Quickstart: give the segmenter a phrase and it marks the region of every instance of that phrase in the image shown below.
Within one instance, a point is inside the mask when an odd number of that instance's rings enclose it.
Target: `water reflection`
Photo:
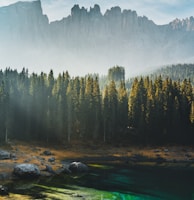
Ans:
[[[56,176],[49,179],[47,178],[42,178],[34,182],[24,181],[14,182],[8,186],[11,188],[12,195],[16,194],[22,196],[22,199],[58,199],[69,200],[67,199],[90,200],[142,200],[146,199],[153,200],[191,200],[194,195],[194,171],[161,169],[130,169],[129,166],[113,165],[110,166],[90,165],[90,173],[84,176],[79,177],[63,176]]]
[[[118,165],[113,168],[115,169],[103,170],[96,170],[100,173],[95,172],[100,175],[97,178],[91,175],[87,177],[85,184],[86,186],[92,183],[92,187],[102,190],[117,192],[127,195],[128,194],[136,195],[140,199],[144,199],[148,198],[150,199],[183,200],[192,199],[192,195],[194,190],[194,172],[192,171],[181,170],[159,169],[130,169],[125,166],[118,166]]]

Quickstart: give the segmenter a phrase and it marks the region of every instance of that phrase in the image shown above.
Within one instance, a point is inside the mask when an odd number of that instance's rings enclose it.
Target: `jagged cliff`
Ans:
[[[82,71],[83,74],[89,72],[106,72],[107,68],[117,64],[125,67],[128,74],[133,74],[140,70],[144,71],[149,67],[168,63],[187,62],[194,61],[193,55],[194,45],[194,17],[183,20],[176,20],[166,25],[159,26],[147,18],[138,16],[135,11],[127,10],[123,10],[119,7],[113,7],[102,14],[98,4],[88,10],[76,4],[71,10],[71,14],[62,20],[49,23],[47,16],[43,15],[40,0],[32,2],[20,2],[4,7],[0,7],[0,52],[2,56],[0,58],[0,65],[3,67],[10,66],[15,67],[20,66],[24,66],[36,71],[38,69],[32,67],[42,67],[55,68],[55,71],[68,70],[72,72]]]
[[[35,1],[33,2],[27,3],[19,2],[15,4],[8,6],[0,8],[0,29],[1,27],[0,36],[1,40],[5,42],[29,42],[33,42],[37,40],[39,41],[43,40],[47,37],[49,24],[48,25],[48,20],[47,16],[43,15],[40,1]],[[3,39],[7,39],[9,41],[7,41]]]

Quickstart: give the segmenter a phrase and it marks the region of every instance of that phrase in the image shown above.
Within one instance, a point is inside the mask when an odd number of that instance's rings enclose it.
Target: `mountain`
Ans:
[[[30,69],[30,71],[48,71],[51,67],[57,72],[67,70],[74,75],[85,74],[95,72],[106,74],[108,69],[115,65],[124,66],[128,76],[136,74],[161,65],[182,62],[194,62],[194,57],[193,53],[194,47],[194,17],[182,20],[176,19],[168,24],[164,25],[157,25],[146,17],[139,17],[136,12],[131,10],[123,10],[119,7],[110,8],[103,15],[98,4],[88,10],[83,7],[81,9],[78,4],[72,8],[69,16],[60,20],[49,23],[47,16],[43,14],[40,0],[31,2],[20,2],[4,7],[0,8],[0,67],[13,67],[20,68],[25,67]]]

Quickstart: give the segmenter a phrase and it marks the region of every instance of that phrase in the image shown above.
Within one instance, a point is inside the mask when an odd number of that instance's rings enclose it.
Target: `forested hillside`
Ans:
[[[167,78],[167,77],[177,81],[179,80],[182,81],[185,79],[187,79],[191,81],[192,85],[194,85],[194,64],[179,64],[175,65],[167,66],[155,71],[152,76],[155,77],[161,74],[162,78]]]
[[[104,142],[132,144],[131,143],[155,144],[164,143],[192,143],[193,138],[192,133],[193,124],[191,119],[193,96],[193,87],[190,81],[185,78],[183,82],[177,81],[173,81],[168,78],[157,77],[153,80],[148,77],[135,78],[129,93],[125,86],[123,67],[119,73],[119,80],[116,82],[110,78],[103,90],[100,90],[98,76],[90,75],[83,77],[70,77],[68,72],[60,74],[55,78],[52,69],[48,75],[44,73],[28,75],[28,71],[24,69],[20,73],[15,70],[8,69],[0,72],[0,137],[2,142],[7,139],[37,140],[47,142],[70,142],[73,140],[80,140],[84,141],[97,140]],[[120,68],[113,68],[109,75],[115,76],[113,72]]]
[[[144,141],[144,143],[155,142],[175,142],[187,141],[189,137],[188,133],[191,126],[191,118],[188,116],[191,116],[191,106],[193,99],[193,88],[189,80],[186,79],[182,82],[177,81],[173,81],[168,78],[164,79],[160,76],[153,81],[148,77],[134,80],[130,94],[129,99],[129,121],[132,127],[136,127],[136,129],[139,135],[140,139]]]

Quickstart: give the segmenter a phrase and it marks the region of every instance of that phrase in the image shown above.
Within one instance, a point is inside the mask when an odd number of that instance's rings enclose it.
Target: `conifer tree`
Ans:
[[[66,92],[67,98],[67,139],[68,143],[70,143],[72,135],[73,118],[73,106],[72,102],[73,98],[72,91],[73,86],[72,85],[72,81],[70,81],[67,88],[67,94]]]
[[[102,111],[103,109],[103,141],[106,142],[108,138],[109,139],[110,139],[109,136],[110,138],[109,133],[109,117],[110,119],[109,115],[110,117],[109,110],[110,110],[109,105],[109,99],[108,90],[108,86],[106,86],[104,91],[103,100]]]
[[[119,127],[120,137],[122,137],[125,132],[126,128],[127,130],[128,122],[128,97],[127,92],[125,87],[125,83],[122,81],[121,80],[120,85],[118,91],[118,122],[117,122]]]
[[[99,135],[98,135],[100,131],[101,119],[101,97],[98,78],[97,76],[93,82],[93,95],[92,93],[94,100],[94,116],[95,120],[93,134],[93,139],[97,139]]]
[[[108,133],[109,131],[110,137],[111,139],[115,139],[113,138],[118,137],[117,132],[118,134],[118,123],[117,125],[118,117],[118,93],[116,87],[116,85],[114,81],[111,81],[108,87],[108,95],[109,103],[108,101],[110,109],[109,110],[109,117],[110,123]]]

